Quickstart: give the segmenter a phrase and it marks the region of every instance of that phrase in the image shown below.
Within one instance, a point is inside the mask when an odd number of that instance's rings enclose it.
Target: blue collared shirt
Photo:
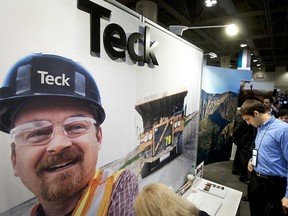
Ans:
[[[258,157],[257,166],[253,168],[255,171],[265,175],[274,176],[288,177],[288,125],[287,123],[277,119],[273,116],[267,121],[261,125],[257,129],[257,135],[255,141],[255,147],[258,151]],[[287,183],[285,197],[288,197],[288,185]]]

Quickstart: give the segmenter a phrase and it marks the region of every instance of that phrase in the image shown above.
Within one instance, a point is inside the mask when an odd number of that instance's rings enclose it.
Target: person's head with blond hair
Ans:
[[[136,198],[134,204],[135,215],[138,216],[198,216],[199,212],[198,208],[187,200],[183,198],[175,193],[169,188],[163,184],[159,183],[151,183],[143,188]]]

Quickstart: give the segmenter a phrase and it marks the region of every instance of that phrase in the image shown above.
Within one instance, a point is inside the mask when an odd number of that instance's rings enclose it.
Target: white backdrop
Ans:
[[[101,166],[124,156],[138,145],[138,133],[142,132],[142,119],[134,108],[135,104],[147,97],[173,92],[184,88],[188,90],[185,103],[187,104],[187,114],[199,110],[200,91],[203,51],[197,48],[148,20],[141,21],[135,12],[130,13],[112,5],[106,1],[96,0],[94,2],[112,11],[109,21],[101,19],[101,57],[94,57],[90,56],[90,14],[77,9],[77,0],[28,0],[22,1],[0,0],[0,80],[1,84],[10,67],[19,59],[32,53],[49,53],[63,56],[79,62],[91,72],[97,83],[102,97],[102,101],[107,117],[102,126],[103,130],[103,142],[98,165]],[[110,23],[115,23],[121,26],[126,33],[127,37],[134,32],[139,32],[140,27],[149,26],[151,39],[160,43],[154,52],[160,66],[150,67],[146,64],[140,66],[132,62],[126,51],[126,60],[113,60],[107,55],[102,42],[103,29]],[[34,196],[24,188],[20,180],[14,177],[10,160],[10,140],[9,136],[1,132],[0,159],[1,172],[0,185],[0,213]]]

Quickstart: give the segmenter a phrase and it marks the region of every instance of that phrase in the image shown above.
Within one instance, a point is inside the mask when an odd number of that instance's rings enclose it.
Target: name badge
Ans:
[[[253,166],[257,166],[258,154],[258,150],[257,149],[253,149],[252,154],[252,164]]]

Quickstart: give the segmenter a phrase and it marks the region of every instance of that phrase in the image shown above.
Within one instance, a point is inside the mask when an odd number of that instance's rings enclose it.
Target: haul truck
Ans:
[[[141,174],[142,178],[143,178],[150,174],[151,170],[158,165],[159,165],[162,160],[171,157],[179,155],[182,153],[183,136],[184,125],[185,119],[184,100],[187,94],[187,91],[183,91],[178,93],[163,97],[143,103],[136,105],[135,104],[135,108],[142,118],[144,131],[143,133],[139,135],[141,156],[144,162],[141,169]]]

